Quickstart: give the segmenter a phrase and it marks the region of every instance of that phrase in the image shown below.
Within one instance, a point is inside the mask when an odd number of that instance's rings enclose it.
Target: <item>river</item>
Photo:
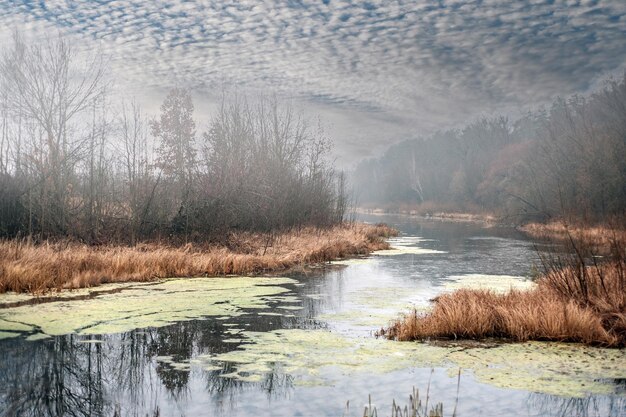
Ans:
[[[76,292],[56,301],[0,308],[0,416],[361,416],[370,394],[380,417],[390,415],[392,399],[405,405],[414,386],[424,400],[428,391],[430,404],[442,402],[445,416],[450,416],[456,406],[456,416],[626,416],[626,351],[550,343],[429,343],[397,342],[376,339],[372,334],[402,312],[427,309],[431,299],[442,292],[465,286],[481,286],[501,290],[532,285],[527,278],[541,265],[537,254],[554,248],[537,245],[512,229],[473,223],[438,221],[399,216],[361,216],[363,221],[383,221],[398,228],[402,236],[391,241],[395,250],[383,251],[368,258],[335,263],[303,273],[275,278],[249,278],[239,277],[166,280],[158,283],[99,286],[98,293]],[[0,304],[16,301],[16,296],[0,295]]]

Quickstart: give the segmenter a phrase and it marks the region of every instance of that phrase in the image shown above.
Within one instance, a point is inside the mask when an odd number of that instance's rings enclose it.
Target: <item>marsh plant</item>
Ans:
[[[443,406],[441,402],[429,406],[429,400],[430,384],[434,370],[431,370],[431,372],[425,396],[424,403],[420,395],[419,389],[413,387],[407,404],[403,407],[397,404],[395,399],[392,401],[390,417],[444,417]],[[372,403],[371,395],[368,395],[368,403],[365,405],[362,417],[379,417],[378,410],[376,406]],[[458,403],[458,398],[460,383],[461,370],[459,369],[457,380],[457,389],[456,398]],[[350,417],[350,406],[348,400],[343,417]],[[456,403],[451,417],[456,417]]]
[[[390,247],[384,238],[396,233],[394,229],[381,225],[350,224],[346,223],[329,228],[318,228],[310,227],[273,234],[245,232],[230,233],[225,244],[188,244],[180,247],[161,243],[145,243],[132,247],[114,244],[97,246],[66,241],[40,244],[19,240],[0,241],[0,293],[9,291],[37,293],[55,289],[69,289],[89,287],[111,282],[149,281],[161,278],[235,275],[254,275],[279,271],[310,264],[321,263],[353,255],[365,255],[372,251]]]
[[[397,404],[394,398],[392,402],[390,417],[444,417],[443,410],[443,403],[438,403],[428,410],[428,395],[426,400],[426,404],[423,405],[419,396],[419,391],[414,386],[411,394],[409,396],[409,404],[402,407]],[[376,407],[372,402],[370,394],[368,401],[368,403],[365,407],[362,416],[365,417],[379,417],[378,411]],[[344,417],[350,417],[349,401],[344,412]]]
[[[617,231],[605,238],[608,244],[597,245],[587,239],[579,238],[567,233],[570,253],[542,257],[544,273],[536,280],[536,285],[528,291],[512,290],[504,294],[498,294],[490,290],[463,289],[438,297],[431,311],[424,314],[413,311],[377,333],[395,340],[422,340],[431,338],[462,339],[504,338],[519,342],[529,340],[575,342],[610,347],[622,347],[626,345],[626,248],[622,232]]]

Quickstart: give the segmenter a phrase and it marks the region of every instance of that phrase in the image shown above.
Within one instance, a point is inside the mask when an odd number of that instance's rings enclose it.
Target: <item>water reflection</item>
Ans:
[[[392,398],[404,399],[413,386],[424,388],[430,369],[409,369],[382,374],[348,375],[334,370],[334,386],[301,386],[296,383],[293,370],[278,361],[269,363],[262,379],[246,381],[225,376],[238,370],[230,361],[209,366],[200,359],[235,351],[246,341],[238,336],[239,331],[270,332],[281,329],[329,329],[355,337],[371,337],[370,331],[385,323],[376,322],[387,314],[397,312],[405,295],[418,294],[424,301],[431,297],[447,276],[475,273],[525,275],[536,259],[531,243],[509,230],[487,229],[470,224],[432,222],[420,223],[401,218],[389,218],[407,233],[433,239],[420,245],[447,253],[441,255],[381,257],[372,262],[346,267],[332,267],[320,273],[298,278],[300,284],[288,285],[302,310],[280,310],[278,300],[265,310],[247,310],[244,315],[222,319],[214,318],[181,322],[158,328],[139,329],[123,333],[98,336],[67,335],[36,341],[26,341],[24,337],[0,340],[0,416],[132,416],[207,415],[341,415],[346,399],[360,405],[370,393],[382,404],[390,404]],[[626,405],[621,381],[614,382],[616,394],[569,398],[497,388],[479,383],[469,375],[464,377],[459,397],[458,415],[510,416],[621,416]],[[442,369],[435,373],[432,389],[445,404],[453,404],[456,398],[456,378]],[[356,320],[352,313],[370,317],[370,321]]]
[[[614,396],[591,396],[583,398],[565,398],[547,395],[531,394],[529,400],[530,408],[539,410],[545,415],[560,417],[623,417],[626,413],[626,398]]]
[[[235,349],[238,345],[222,343],[228,336],[225,332],[229,329],[220,322],[207,320],[177,323],[163,328],[139,330],[117,335],[89,337],[71,335],[33,342],[11,339],[0,342],[3,357],[0,363],[0,407],[3,416],[88,416],[123,415],[142,416],[155,413],[161,401],[184,403],[192,399],[191,379],[196,384],[203,379],[207,395],[213,396],[216,403],[235,403],[235,393],[251,384],[220,376],[234,371],[233,366],[225,362],[220,369],[206,371],[193,369],[188,365],[194,357],[223,353]],[[256,387],[272,396],[283,396],[293,385],[292,378],[275,366]],[[280,327],[279,323],[271,324],[266,319],[265,326],[259,326],[254,330],[272,330]],[[167,362],[157,360],[164,357],[172,358]]]

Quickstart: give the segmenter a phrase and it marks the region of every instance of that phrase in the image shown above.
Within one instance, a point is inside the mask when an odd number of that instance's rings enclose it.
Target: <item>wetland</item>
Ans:
[[[623,416],[626,405],[626,350],[540,342],[506,343],[500,341],[431,343],[399,342],[374,338],[374,333],[404,311],[428,309],[434,296],[460,288],[525,289],[534,285],[528,278],[538,262],[538,252],[556,248],[538,245],[513,230],[492,225],[426,220],[401,216],[362,216],[364,221],[384,221],[400,230],[400,236],[390,239],[392,249],[376,252],[369,257],[337,261],[306,272],[277,277],[236,277],[172,279],[143,283],[106,284],[90,294],[85,288],[51,300],[28,305],[26,298],[8,294],[0,296],[0,338],[0,415],[190,416],[203,415],[342,416],[347,400],[358,413],[370,393],[383,415],[394,398],[401,403],[412,387],[429,390],[432,401],[444,403],[444,415],[449,415],[457,402],[457,416]]]

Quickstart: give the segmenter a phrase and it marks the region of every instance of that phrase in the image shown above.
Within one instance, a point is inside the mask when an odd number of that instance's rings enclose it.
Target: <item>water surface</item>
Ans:
[[[579,346],[540,343],[466,346],[458,345],[445,346],[377,340],[371,334],[403,311],[428,308],[429,301],[438,294],[469,283],[507,288],[513,285],[524,286],[538,264],[535,245],[511,229],[404,217],[364,217],[366,221],[386,221],[403,231],[393,243],[396,250],[328,266],[309,273],[275,279],[237,278],[174,280],[150,284],[136,284],[90,298],[0,309],[0,416],[200,416],[341,416],[349,399],[352,415],[360,415],[370,393],[383,415],[387,415],[393,397],[403,403],[415,385],[423,393],[430,381],[430,401],[442,402],[447,416],[457,403],[457,416],[623,416],[625,408],[626,351],[587,348]]]

